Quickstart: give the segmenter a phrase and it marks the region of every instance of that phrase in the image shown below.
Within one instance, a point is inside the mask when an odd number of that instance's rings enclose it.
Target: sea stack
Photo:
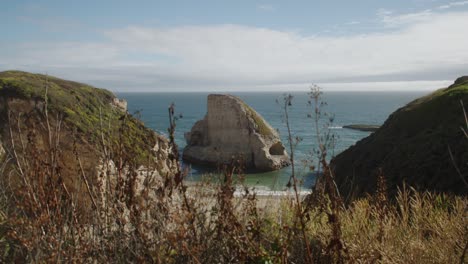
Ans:
[[[230,162],[234,159],[240,159],[247,170],[264,171],[270,171],[279,169],[290,164],[289,157],[283,145],[277,132],[253,109],[237,97],[230,95],[212,94],[208,96],[207,113],[204,119],[197,121],[189,132],[185,134],[187,145],[184,150],[183,155],[184,161],[194,164],[212,166],[216,166]]]

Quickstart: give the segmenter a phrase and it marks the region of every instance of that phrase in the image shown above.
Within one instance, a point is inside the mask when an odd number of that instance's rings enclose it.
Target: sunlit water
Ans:
[[[381,125],[392,112],[414,99],[423,95],[424,92],[328,92],[323,94],[322,99],[326,104],[321,112],[329,114],[321,119],[319,126],[322,130],[322,134],[328,132],[323,128],[327,126],[336,138],[331,154],[337,154],[354,144],[359,140],[369,135],[369,132],[364,132],[342,128],[343,125],[352,124],[372,124]],[[208,93],[118,93],[119,97],[127,100],[129,112],[134,113],[138,110],[141,119],[147,126],[162,134],[167,135],[168,121],[168,106],[173,102],[176,106],[176,113],[183,115],[177,122],[175,137],[178,145],[181,150],[185,147],[184,133],[189,131],[195,122],[203,118],[206,113],[206,102]],[[313,118],[308,118],[308,114],[314,116],[312,107],[308,103],[309,99],[307,93],[298,93],[293,93],[293,102],[290,108],[289,121],[291,125],[294,137],[299,137],[301,140],[294,150],[298,178],[301,179],[303,191],[311,188],[315,180],[315,173],[310,171],[310,166],[316,164],[318,158],[312,154],[317,145],[316,134]],[[284,120],[283,110],[277,101],[281,102],[284,94],[271,92],[247,93],[231,93],[238,96],[251,106],[267,120],[273,128],[278,129],[285,145],[287,142],[287,132]],[[245,175],[245,183],[256,188],[261,194],[285,189],[291,174],[291,168],[287,167],[278,171],[263,173],[249,173]],[[213,171],[206,168],[192,166],[187,180],[196,181],[201,180],[202,176]],[[332,124],[328,124],[331,116],[334,116]]]

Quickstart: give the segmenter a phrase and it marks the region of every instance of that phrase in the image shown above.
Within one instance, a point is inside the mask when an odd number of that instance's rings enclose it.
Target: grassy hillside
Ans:
[[[132,155],[136,155],[142,163],[151,155],[150,150],[155,143],[156,139],[152,132],[140,121],[120,110],[112,104],[116,97],[113,93],[107,90],[93,87],[89,85],[61,79],[51,76],[18,71],[0,72],[0,97],[6,100],[19,99],[29,102],[44,102],[47,96],[48,109],[50,118],[56,119],[56,117],[63,118],[68,130],[72,131],[85,142],[92,144],[98,144],[104,133],[112,146],[116,147],[122,143],[124,149],[131,151]],[[19,113],[23,110],[19,104],[8,110]],[[36,117],[40,116],[42,109],[36,109]],[[6,120],[6,109],[1,116]],[[125,121],[125,129],[119,129]],[[118,134],[123,132],[124,136],[119,138]],[[119,139],[123,141],[117,143]]]
[[[466,126],[465,119],[461,102],[468,106],[468,82],[460,77],[453,85],[447,88],[438,90],[424,97],[417,99],[391,114],[383,126],[371,135],[337,156],[332,162],[336,172],[337,182],[342,192],[347,195],[361,195],[366,192],[370,192],[375,189],[377,175],[380,167],[386,177],[392,193],[396,193],[396,188],[404,182],[421,190],[427,190],[467,194],[468,188],[464,182],[468,180],[468,141],[460,128]]]
[[[29,199],[40,197],[44,200],[57,198],[47,197],[48,192],[58,197],[63,197],[63,192],[73,197],[77,210],[84,213],[96,208],[97,201],[102,198],[99,188],[118,182],[123,189],[124,181],[122,170],[144,167],[157,177],[166,175],[173,168],[168,156],[168,145],[166,139],[158,135],[115,103],[116,97],[109,91],[84,84],[43,75],[17,71],[0,72],[0,143],[6,152],[5,161],[0,164],[0,192],[9,192],[23,199],[26,193],[30,193]],[[34,199],[36,203],[33,207],[41,207],[40,200]],[[35,188],[43,192],[31,194]],[[110,178],[102,179],[107,174]]]

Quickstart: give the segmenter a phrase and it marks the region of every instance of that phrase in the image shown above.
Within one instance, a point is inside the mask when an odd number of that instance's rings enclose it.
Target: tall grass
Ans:
[[[333,173],[327,163],[327,146],[332,138],[318,129],[320,91],[314,88],[310,93],[319,143],[316,161],[322,173],[310,197],[299,195],[294,168],[291,177],[292,195],[273,199],[259,196],[243,185],[242,161],[234,160],[223,167],[223,176],[219,184],[203,181],[189,185],[185,180],[186,173],[178,164],[178,150],[173,138],[176,125],[173,104],[169,109],[169,146],[173,153],[169,157],[175,169],[169,174],[161,175],[153,170],[151,162],[140,168],[122,147],[118,153],[109,153],[108,136],[102,128],[102,160],[99,174],[95,179],[81,168],[81,153],[76,153],[77,169],[75,179],[84,186],[82,194],[68,190],[58,162],[61,158],[60,118],[51,118],[45,110],[47,145],[38,147],[35,134],[21,126],[21,116],[10,116],[10,147],[3,167],[0,203],[0,257],[3,262],[106,263],[465,263],[468,238],[467,198],[444,194],[420,193],[409,187],[401,189],[393,200],[387,197],[384,176],[380,179],[376,193],[344,205],[335,185]],[[123,117],[119,122],[120,129],[117,138],[125,136],[126,122]],[[293,137],[289,132],[291,158],[294,165]],[[287,115],[292,96],[284,99],[284,110]],[[235,195],[239,185],[243,186],[239,195]]]

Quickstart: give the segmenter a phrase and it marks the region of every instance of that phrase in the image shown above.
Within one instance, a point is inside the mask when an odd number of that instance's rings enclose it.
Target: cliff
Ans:
[[[391,114],[382,127],[369,136],[363,139],[331,160],[331,165],[334,170],[338,187],[344,197],[354,197],[374,192],[376,188],[377,171],[381,168],[386,179],[390,194],[395,194],[398,188],[405,183],[420,190],[427,190],[439,192],[451,192],[459,194],[467,194],[468,190],[466,183],[468,179],[468,141],[461,128],[466,126],[464,114],[460,102],[468,103],[468,77],[461,77],[450,87],[436,91],[424,97],[415,100]]]
[[[18,163],[22,166],[22,170],[35,170],[35,161],[46,166],[55,161],[61,178],[70,192],[81,192],[84,186],[81,176],[83,172],[92,184],[103,174],[104,161],[110,164],[120,164],[120,167],[139,169],[146,168],[159,177],[165,176],[173,172],[175,164],[169,159],[170,152],[168,140],[147,128],[144,124],[127,113],[125,101],[117,98],[109,91],[84,84],[60,79],[55,77],[18,71],[0,72],[0,137],[2,143],[0,147],[0,157],[4,148],[10,161],[9,171],[18,171]],[[7,175],[6,171],[2,176]]]
[[[229,163],[233,158],[241,159],[246,169],[250,170],[267,171],[276,170],[289,164],[289,158],[276,131],[254,110],[237,97],[230,95],[212,94],[208,96],[208,102],[207,113],[204,119],[196,122],[190,132],[186,133],[187,145],[183,153],[183,159],[189,163],[216,166],[225,163]]]

